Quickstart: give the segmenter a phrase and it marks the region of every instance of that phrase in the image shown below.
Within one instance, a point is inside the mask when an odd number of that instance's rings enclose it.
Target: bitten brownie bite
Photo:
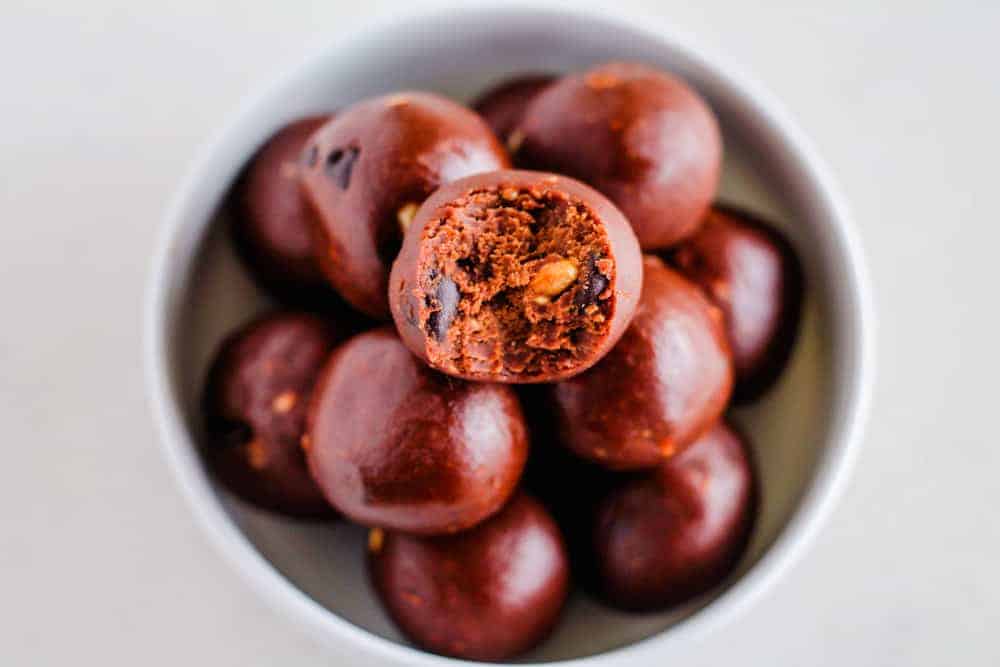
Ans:
[[[508,145],[517,165],[570,175],[594,186],[618,205],[632,225],[643,249],[665,248],[695,232],[716,192],[720,172],[722,144],[718,125],[708,105],[682,80],[655,68],[633,63],[614,63],[597,67],[584,73],[562,77],[532,99],[517,129],[508,137]]]
[[[311,390],[324,362],[341,336],[331,325],[311,315],[295,313],[275,313],[252,322],[226,339],[221,346],[209,374],[203,403],[207,435],[205,455],[214,473],[232,491],[249,502],[271,510],[297,516],[334,515],[333,511],[309,475],[300,441],[305,429],[305,418]]]
[[[471,174],[503,168],[510,163],[505,151],[481,117],[451,100],[430,93],[403,92],[364,101],[345,109],[313,135],[304,151],[306,165],[300,182],[314,213],[315,254],[326,276],[345,299],[360,310],[375,318],[389,318],[386,290],[388,274],[405,229],[420,203],[440,185]]]
[[[551,400],[561,442],[578,455],[612,469],[625,470],[656,466],[691,443],[722,414],[732,389],[732,370],[721,311],[692,283],[655,257],[647,256],[644,261],[642,297],[631,325],[615,348],[589,371],[551,386]]]
[[[235,195],[236,215],[233,225],[233,236],[242,259],[260,284],[281,299],[298,303],[328,297],[332,294],[313,254],[310,212],[299,188],[300,155],[307,139],[329,119],[328,115],[303,118],[284,127],[268,140],[251,161],[237,187]]]
[[[511,78],[486,91],[472,104],[472,108],[482,116],[501,140],[506,142],[510,134],[518,125],[529,102],[542,90],[555,80],[555,76],[538,74],[528,74]]]
[[[717,206],[710,210],[698,233],[674,249],[669,258],[678,270],[704,289],[724,312],[736,379],[734,400],[743,403],[755,400],[771,387],[784,369],[793,349],[800,322],[803,294],[803,273],[796,254],[790,243],[772,226],[750,213],[733,208]]]
[[[499,661],[515,656],[539,644],[551,631],[565,602],[569,582],[567,557],[559,529],[541,505],[526,495],[519,492],[499,514],[470,530],[454,536],[422,538],[374,529],[369,536],[369,571],[373,585],[395,623],[412,641],[435,653],[466,659]]]
[[[538,172],[502,171],[468,177],[442,187],[418,209],[390,277],[390,302],[394,319],[405,344],[433,367],[450,375],[473,380],[513,383],[554,381],[574,375],[593,365],[615,344],[632,318],[642,285],[642,260],[635,237],[621,213],[602,195],[573,179]]]
[[[747,446],[733,429],[720,422],[689,448],[640,479],[628,483],[606,498],[597,514],[593,540],[601,592],[604,599],[616,607],[637,611],[661,609],[689,600],[719,584],[738,562],[748,542],[756,511],[756,479]]]
[[[469,527],[496,512],[510,496],[520,478],[528,453],[528,438],[519,402],[512,389],[503,385],[466,383],[434,372],[412,355],[388,327],[358,335],[336,350],[318,380],[309,412],[305,446],[311,472],[329,501],[347,517],[361,524],[421,534],[452,533]]]

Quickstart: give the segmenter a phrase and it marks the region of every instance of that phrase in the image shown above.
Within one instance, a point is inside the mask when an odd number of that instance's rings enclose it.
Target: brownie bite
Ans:
[[[635,237],[621,213],[603,195],[572,179],[538,172],[500,171],[466,178],[440,188],[417,212],[390,277],[390,301],[394,318],[404,342],[415,353],[441,372],[472,380],[513,383],[548,382],[572,376],[593,365],[615,344],[631,320],[642,285],[642,262]]]

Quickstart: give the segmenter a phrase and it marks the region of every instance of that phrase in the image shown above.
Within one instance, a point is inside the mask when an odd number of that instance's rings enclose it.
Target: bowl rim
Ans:
[[[237,527],[214,492],[200,462],[172,388],[169,344],[171,265],[177,260],[172,250],[184,226],[183,212],[197,185],[210,172],[212,158],[241,124],[288,79],[321,60],[333,50],[354,48],[404,24],[454,18],[456,13],[498,20],[569,18],[636,34],[661,42],[710,73],[718,84],[743,102],[806,171],[813,192],[834,222],[828,229],[850,298],[844,308],[851,338],[847,358],[844,418],[829,427],[828,445],[792,514],[773,542],[756,563],[712,602],[663,631],[633,643],[588,656],[529,664],[540,665],[591,666],[611,660],[640,660],[695,641],[732,620],[761,597],[804,554],[833,509],[850,476],[860,445],[870,406],[875,370],[875,319],[873,299],[862,246],[845,197],[813,145],[777,99],[752,78],[698,44],[688,33],[658,17],[630,11],[626,16],[604,10],[533,4],[526,7],[517,3],[500,8],[483,6],[418,8],[365,20],[352,29],[351,36],[334,45],[327,41],[240,102],[235,114],[201,149],[167,206],[156,240],[146,288],[143,318],[143,356],[147,394],[164,456],[187,503],[211,541],[259,595],[329,645],[359,647],[380,658],[427,666],[483,664],[434,654],[381,637],[340,617],[306,595],[272,566]]]

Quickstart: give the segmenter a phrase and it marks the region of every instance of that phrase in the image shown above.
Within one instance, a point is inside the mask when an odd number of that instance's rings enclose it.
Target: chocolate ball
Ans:
[[[411,354],[388,327],[358,335],[337,349],[318,380],[308,418],[306,449],[311,472],[329,501],[346,516],[361,524],[421,534],[451,533],[470,527],[496,512],[511,495],[520,477],[529,451],[527,433],[518,399],[509,386],[467,383],[433,372]]]
[[[801,316],[803,293],[803,272],[793,247],[773,226],[748,212],[726,207],[716,207],[710,210],[698,233],[674,249],[669,258],[679,271],[704,289],[725,314],[727,332],[733,359],[736,382],[733,397],[738,402],[749,402],[761,396],[773,385],[785,367],[793,349]]]
[[[322,516],[335,514],[310,476],[300,443],[305,427],[305,419],[311,391],[324,362],[342,335],[332,325],[311,315],[295,313],[274,313],[254,321],[233,334],[222,343],[209,373],[203,404],[206,428],[205,454],[210,467],[226,487],[245,500],[264,508],[295,516]]]
[[[398,250],[404,228],[418,206],[440,185],[471,174],[508,167],[508,156],[483,120],[474,112],[450,100],[430,93],[404,92],[360,102],[343,111],[313,135],[305,151],[306,166],[301,179],[302,188],[315,213],[316,254],[323,272],[344,298],[360,310],[375,318],[389,318],[386,290],[389,268]]]
[[[529,105],[518,128],[509,137],[508,144],[518,164],[569,175],[589,183],[616,203],[631,223],[643,249],[666,248],[696,231],[717,189],[723,147],[717,122],[707,104],[682,80],[650,66],[618,62],[562,78],[538,94]]]
[[[645,257],[642,297],[632,323],[616,347],[590,371],[551,386],[551,397],[561,441],[578,455],[612,469],[625,470],[656,466],[694,441],[720,416],[731,394],[732,370],[721,311],[695,285],[654,257]]]
[[[621,213],[601,194],[574,179],[544,173],[506,170],[464,178],[442,187],[420,207],[408,231],[390,277],[390,303],[395,321],[405,345],[435,368],[452,376],[489,382],[522,383],[554,381],[577,374],[594,364],[616,343],[632,317],[642,284],[642,261],[635,237]]]
[[[429,651],[458,658],[495,661],[507,659],[535,647],[552,631],[568,593],[567,555],[557,525],[537,501],[519,492],[500,513],[469,531],[447,537],[416,537],[374,529],[369,537],[369,570],[374,587],[393,620],[410,639]]]
[[[527,74],[508,79],[482,93],[472,104],[472,108],[484,118],[499,139],[506,142],[510,134],[518,125],[529,102],[542,90],[555,80],[555,76],[538,74]]]
[[[593,541],[602,595],[606,601],[619,608],[640,611],[661,609],[687,601],[719,584],[736,565],[748,542],[756,511],[756,481],[747,446],[736,432],[720,422],[688,449],[639,479],[628,483],[607,497],[597,514]]]
[[[320,302],[333,295],[313,255],[310,218],[311,214],[300,191],[298,180],[300,154],[311,134],[329,120],[330,116],[314,116],[298,120],[282,128],[267,141],[250,162],[236,189],[234,200],[236,211],[232,231],[241,257],[257,282],[280,299],[297,303]]]

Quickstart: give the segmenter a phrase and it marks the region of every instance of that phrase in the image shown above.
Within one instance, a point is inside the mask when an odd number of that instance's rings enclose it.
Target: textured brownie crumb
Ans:
[[[509,187],[479,189],[448,203],[424,229],[418,275],[418,293],[423,297],[416,320],[428,337],[427,358],[435,366],[463,374],[530,377],[557,374],[585,360],[608,334],[614,308],[615,266],[603,227],[585,203],[558,191]]]

